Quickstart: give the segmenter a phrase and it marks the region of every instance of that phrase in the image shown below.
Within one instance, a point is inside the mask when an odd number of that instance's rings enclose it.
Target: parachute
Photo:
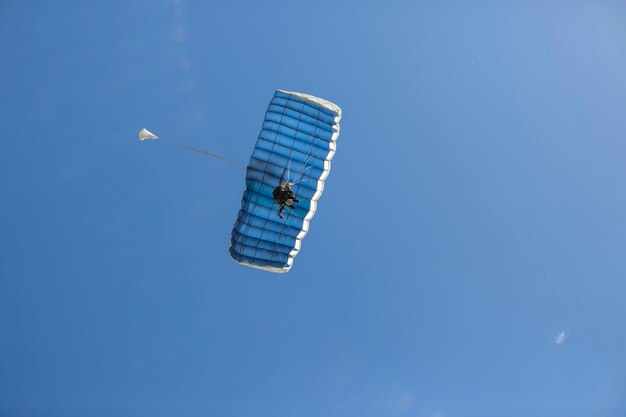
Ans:
[[[147,139],[154,139],[155,141],[159,137],[146,129],[144,127],[139,133],[139,140],[142,141],[146,140]]]
[[[317,203],[322,193],[325,181],[330,171],[331,161],[335,153],[341,115],[341,109],[331,102],[306,94],[277,90],[268,107],[262,127],[246,171],[246,189],[243,194],[240,210],[231,235],[230,257],[240,264],[273,272],[288,272],[292,266],[294,258],[300,251],[302,241],[309,229],[309,224],[317,209]],[[286,207],[283,220],[277,215],[279,207],[273,197],[274,189],[285,182],[293,183],[292,189],[299,200],[294,207]]]

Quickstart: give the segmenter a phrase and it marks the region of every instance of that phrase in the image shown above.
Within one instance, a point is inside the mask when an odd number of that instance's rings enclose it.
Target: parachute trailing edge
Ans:
[[[294,257],[299,253],[302,240],[308,232],[310,222],[316,211],[318,202],[331,167],[331,160],[335,154],[342,109],[330,102],[307,94],[277,90],[268,107],[262,127],[246,171],[246,188],[244,192],[239,213],[231,234],[231,246],[229,251],[231,258],[240,264],[273,272],[288,272],[293,264]],[[285,182],[293,183],[292,188],[299,201],[285,209],[284,220],[277,215],[279,207],[273,196],[274,189]]]

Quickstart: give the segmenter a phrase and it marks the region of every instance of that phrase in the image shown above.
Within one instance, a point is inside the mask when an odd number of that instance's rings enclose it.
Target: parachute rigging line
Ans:
[[[223,160],[230,163],[244,165],[243,163],[233,160],[227,158],[223,156],[215,154],[196,148],[180,143],[172,141],[166,140],[161,140],[163,141],[170,144],[181,147],[186,149],[204,154],[208,156]]]
[[[139,133],[139,137],[140,141],[144,140],[149,139],[157,140],[193,151],[215,158],[220,159],[233,164],[245,165],[241,162],[229,159],[223,156],[208,152],[191,146],[169,140],[161,139],[146,129],[144,128]]]

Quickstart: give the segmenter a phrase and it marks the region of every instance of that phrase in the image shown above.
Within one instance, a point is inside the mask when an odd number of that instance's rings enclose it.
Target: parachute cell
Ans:
[[[301,246],[301,241],[308,231],[310,222],[316,211],[318,201],[322,193],[325,181],[330,171],[330,162],[335,153],[341,115],[341,109],[331,102],[306,94],[277,90],[268,107],[261,130],[247,168],[246,183],[240,210],[231,235],[230,255],[237,263],[274,272],[288,272]],[[291,182],[293,191],[299,200],[293,208],[286,208],[284,219],[277,216],[279,206],[274,202],[273,194],[274,188],[285,182]]]

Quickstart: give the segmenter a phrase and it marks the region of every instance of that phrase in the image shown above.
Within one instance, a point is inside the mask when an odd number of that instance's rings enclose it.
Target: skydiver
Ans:
[[[282,214],[286,205],[292,209],[296,209],[296,206],[292,203],[299,202],[292,190],[293,183],[288,181],[280,185],[275,188],[273,192],[273,197],[276,204],[280,205],[280,211],[276,214],[282,219],[284,218]]]

